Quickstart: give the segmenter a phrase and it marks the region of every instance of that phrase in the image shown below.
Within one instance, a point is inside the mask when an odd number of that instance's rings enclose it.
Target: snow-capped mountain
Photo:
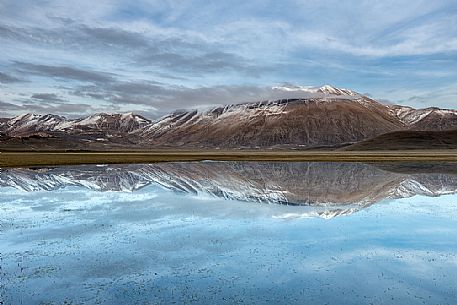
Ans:
[[[11,136],[24,135],[32,134],[39,131],[46,132],[56,132],[63,131],[72,132],[78,130],[98,130],[118,131],[131,132],[147,125],[151,123],[151,121],[141,116],[130,113],[124,114],[112,114],[100,113],[84,118],[71,120],[61,116],[49,114],[44,115],[30,114],[21,115],[5,121],[2,127],[7,134]]]
[[[67,124],[61,125],[57,127],[61,130],[75,129],[94,129],[114,131],[132,132],[146,126],[151,123],[151,121],[139,115],[136,115],[132,113],[120,114],[113,114],[99,113],[82,119],[71,121]]]
[[[136,132],[151,145],[165,146],[169,145],[207,147],[262,147],[285,146],[305,146],[309,147],[330,146],[356,142],[388,132],[404,128],[404,124],[390,114],[389,108],[375,101],[345,89],[337,89],[328,86],[315,89],[306,89],[317,93],[319,97],[287,99],[230,105],[214,108],[205,112],[189,111],[179,111],[166,116]],[[322,92],[326,92],[324,98]]]
[[[38,191],[48,191],[70,187],[86,188],[96,191],[135,191],[147,185],[154,185],[173,192],[190,195],[202,194],[224,199],[269,204],[282,204],[292,206],[309,206],[306,216],[332,217],[350,214],[387,198],[403,198],[417,195],[428,196],[436,196],[457,193],[457,175],[438,171],[428,167],[422,171],[414,166],[411,172],[403,173],[395,172],[395,164],[388,170],[373,165],[357,163],[282,163],[260,162],[251,163],[233,162],[200,162],[198,163],[180,163],[138,164],[111,166],[97,166],[91,165],[71,167],[32,169],[0,169],[0,187],[13,187],[27,192]],[[280,217],[304,217],[302,209],[298,213],[291,212]]]
[[[67,121],[65,117],[50,114],[44,115],[30,114],[30,113],[15,117],[10,120],[7,120],[3,126],[4,130],[9,134],[13,136],[17,135],[26,134],[31,132],[46,131],[52,131],[58,129],[59,125]]]
[[[27,114],[9,119],[0,119],[0,148],[31,149],[40,149],[44,146],[48,149],[104,149],[139,148],[144,149],[160,147],[231,148],[269,148],[282,147],[305,148],[338,147],[360,142],[393,132],[410,130],[417,131],[424,130],[428,131],[457,129],[457,111],[436,108],[416,109],[404,106],[383,104],[354,91],[325,85],[317,88],[292,86],[274,87],[279,91],[295,98],[229,105],[213,108],[205,111],[189,110],[176,111],[159,119],[152,121],[136,114],[98,114],[78,119],[67,119],[63,116]]]
[[[444,130],[452,128],[457,128],[457,110],[443,109],[432,107],[421,109],[415,109],[411,107],[395,105],[390,107],[393,112],[409,129],[416,130]]]

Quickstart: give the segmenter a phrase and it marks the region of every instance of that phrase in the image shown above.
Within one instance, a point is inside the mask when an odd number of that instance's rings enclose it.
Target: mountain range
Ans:
[[[302,89],[302,98],[286,99],[229,105],[213,108],[205,111],[189,110],[179,110],[155,120],[150,120],[140,115],[131,113],[123,114],[113,114],[101,113],[78,119],[68,119],[62,116],[49,114],[45,115],[26,114],[11,118],[0,118],[0,149],[23,149],[108,150],[168,148],[188,148],[241,149],[246,148],[289,149],[378,149],[457,148],[457,110],[441,109],[434,107],[419,109],[406,106],[388,104],[379,102],[365,95],[346,89],[339,89],[327,85],[322,87]]]
[[[200,162],[196,163],[183,162],[177,163],[135,164],[108,166],[86,165],[80,166],[31,169],[23,168],[0,169],[0,188],[11,187],[29,192],[50,191],[72,187],[98,191],[135,192],[147,186],[153,186],[184,195],[207,195],[222,199],[275,205],[288,206],[287,217],[317,216],[327,218],[350,214],[386,199],[405,198],[417,195],[426,196],[438,196],[457,193],[457,172],[454,166],[449,164],[406,164],[391,163],[373,164],[351,163],[295,162]]]

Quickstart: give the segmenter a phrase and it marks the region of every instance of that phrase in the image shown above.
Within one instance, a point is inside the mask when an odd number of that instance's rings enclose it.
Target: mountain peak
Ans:
[[[337,88],[330,85],[325,85],[315,90],[318,92],[326,94],[337,95],[337,96],[344,95],[355,96],[359,95],[358,93],[348,89],[342,88]]]
[[[12,117],[11,123],[16,122],[28,119],[32,119],[38,117],[39,115],[31,113],[26,113],[17,116],[13,118]]]
[[[65,117],[53,114],[41,114],[28,113],[20,115],[19,115],[11,119],[9,122],[12,125],[19,123],[22,124],[29,124],[32,122],[39,122],[43,123],[45,122],[49,123],[54,122],[60,122],[66,120],[66,118]]]
[[[319,98],[326,97],[330,96],[338,98],[357,97],[361,97],[362,95],[354,91],[348,89],[342,88],[338,88],[327,84],[320,87],[302,86],[285,84],[285,85],[274,87],[271,89],[289,93],[288,94],[296,93],[301,94],[303,98]]]

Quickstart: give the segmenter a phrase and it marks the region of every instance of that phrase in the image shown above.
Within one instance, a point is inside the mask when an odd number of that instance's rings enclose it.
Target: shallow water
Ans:
[[[457,290],[457,177],[455,164],[396,164],[225,162],[202,162],[198,163],[169,163],[148,165],[84,166],[32,169],[0,169],[0,273],[0,300],[5,304],[344,304],[456,304]]]

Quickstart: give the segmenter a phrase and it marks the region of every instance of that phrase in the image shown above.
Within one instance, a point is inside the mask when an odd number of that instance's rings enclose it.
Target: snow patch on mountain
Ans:
[[[346,98],[361,97],[362,95],[354,91],[347,89],[341,88],[337,88],[329,85],[325,85],[320,87],[300,86],[283,85],[281,86],[276,86],[271,89],[284,92],[295,93],[302,93],[304,98],[323,98],[327,97],[336,98]]]

